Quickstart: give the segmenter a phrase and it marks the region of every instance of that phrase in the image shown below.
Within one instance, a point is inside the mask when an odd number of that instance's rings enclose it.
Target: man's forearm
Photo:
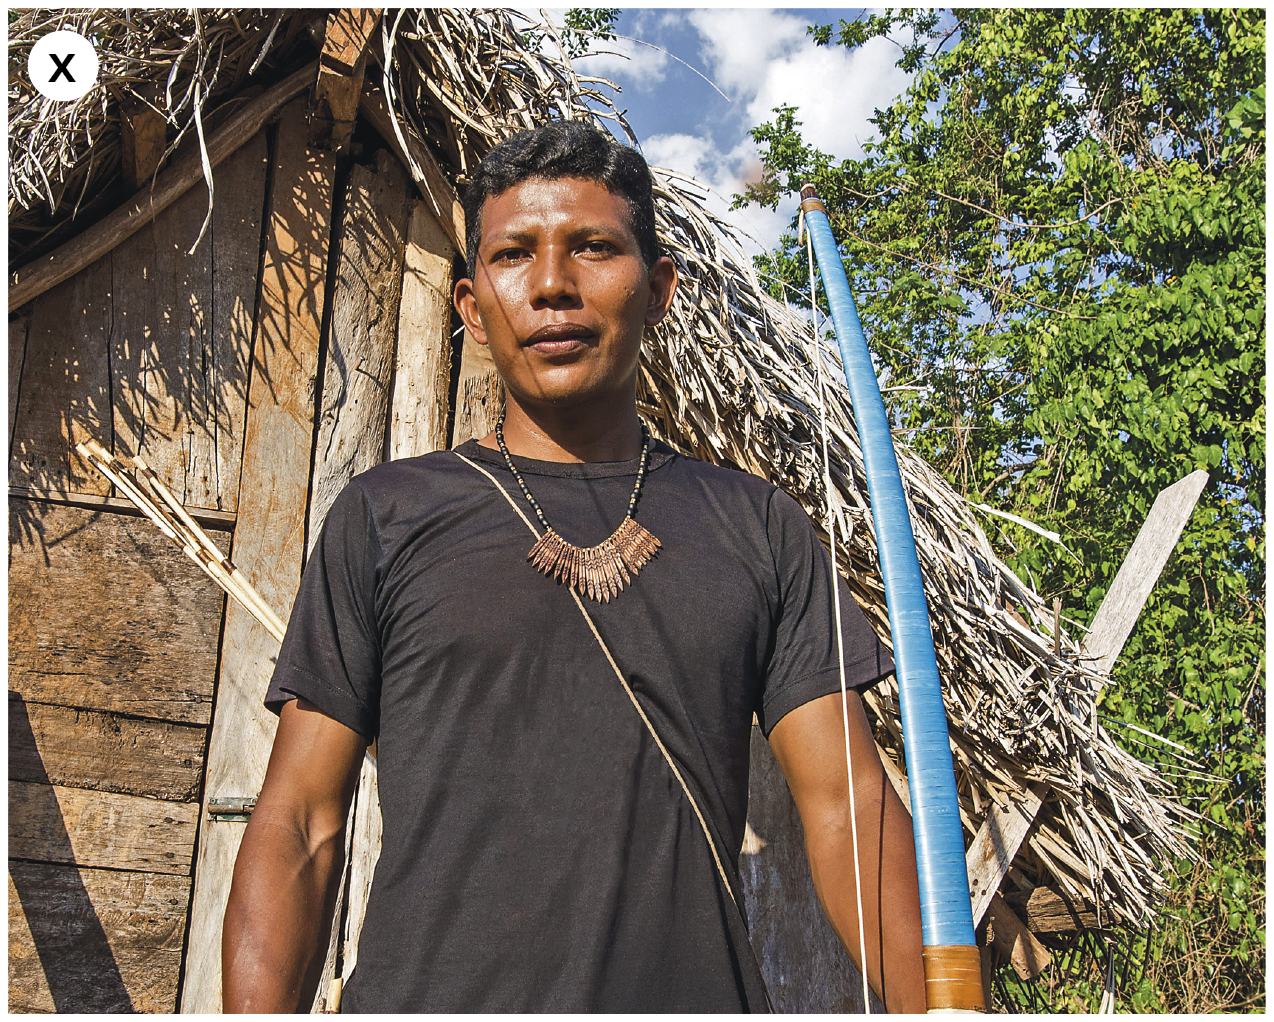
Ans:
[[[910,817],[882,773],[865,764],[858,769],[866,776],[856,777],[856,803],[858,822],[858,875],[861,879],[867,978],[890,1012],[925,1012],[917,874]],[[852,833],[847,806],[842,817],[821,827],[807,828],[807,843],[815,887],[831,925],[856,962],[860,957],[860,947]]]
[[[343,830],[321,836],[311,844],[303,830],[289,819],[258,811],[253,814],[237,859],[224,924],[222,952],[224,1010],[228,1012],[291,1012],[308,1010],[324,963],[344,853]]]

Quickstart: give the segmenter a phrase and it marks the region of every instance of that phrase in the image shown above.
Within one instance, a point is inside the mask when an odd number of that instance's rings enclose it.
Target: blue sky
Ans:
[[[614,99],[637,134],[649,163],[689,173],[716,193],[707,206],[756,239],[749,252],[772,247],[796,210],[797,199],[789,199],[775,212],[752,207],[729,214],[729,198],[759,174],[760,163],[747,129],[771,119],[771,110],[782,103],[798,107],[806,141],[840,159],[858,156],[874,129],[867,119],[907,88],[909,77],[894,65],[902,50],[888,39],[876,39],[852,53],[837,45],[817,48],[806,33],[806,26],[854,19],[863,9],[751,8],[624,8],[615,31],[658,46],[661,50],[623,39],[593,45],[598,52],[576,59],[576,72],[608,77],[623,90]],[[669,54],[700,71],[712,85]],[[565,10],[551,12],[560,23]]]

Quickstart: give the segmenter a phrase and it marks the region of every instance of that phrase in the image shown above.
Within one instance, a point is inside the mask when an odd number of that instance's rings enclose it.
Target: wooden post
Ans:
[[[308,140],[310,146],[334,152],[343,152],[348,146],[357,116],[369,43],[380,17],[381,9],[337,9],[328,16],[311,106]]]
[[[1037,784],[1027,792],[1023,801],[1005,809],[992,802],[986,821],[977,834],[966,855],[974,921],[980,922],[1030,827],[1041,804],[1042,785]]]
[[[333,204],[334,156],[306,150],[305,100],[299,100],[284,109],[277,132],[247,416],[237,522],[232,556],[265,600],[286,620],[299,582],[304,552],[305,517],[313,436],[314,400]],[[279,643],[246,611],[233,602],[227,607],[204,799],[258,793],[278,722],[262,703]],[[209,821],[202,812],[182,1007],[183,1012],[221,1011],[221,929],[234,864],[242,834],[242,824]]]

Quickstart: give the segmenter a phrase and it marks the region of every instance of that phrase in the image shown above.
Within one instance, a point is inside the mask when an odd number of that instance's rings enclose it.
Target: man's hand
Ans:
[[[917,873],[911,819],[884,774],[858,693],[848,693],[850,748],[853,765],[868,982],[891,1012],[922,1012],[926,1010]],[[785,715],[774,728],[769,739],[800,813],[814,885],[825,914],[853,959],[861,970],[855,873],[841,695],[837,693],[810,702]]]
[[[339,877],[343,868],[345,823],[367,741],[355,732],[321,713],[304,699],[285,703],[262,789],[246,829],[235,867],[224,923],[222,950],[223,1002],[225,1012],[291,1012],[308,1010],[325,960]]]

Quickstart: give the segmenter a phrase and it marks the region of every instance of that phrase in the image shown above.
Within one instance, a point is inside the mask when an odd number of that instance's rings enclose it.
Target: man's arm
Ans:
[[[850,747],[853,764],[868,981],[891,1012],[922,1012],[926,1010],[917,873],[911,819],[884,774],[858,693],[848,693]],[[804,704],[784,716],[772,730],[770,741],[800,813],[814,885],[824,911],[840,939],[860,968],[858,917],[841,694],[835,693]]]
[[[224,923],[222,948],[223,1002],[225,1012],[291,1012],[308,1010],[323,967],[344,853],[344,826],[367,742],[359,734],[326,716],[302,698],[284,704],[263,787],[246,829],[236,862]]]

